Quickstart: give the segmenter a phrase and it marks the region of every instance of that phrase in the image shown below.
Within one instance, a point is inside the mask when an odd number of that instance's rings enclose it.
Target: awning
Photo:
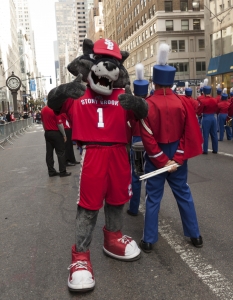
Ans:
[[[211,58],[209,64],[207,74],[207,76],[211,76],[221,74],[232,72],[233,72],[233,52],[226,54],[217,57]]]
[[[218,57],[211,58],[209,64],[207,74],[207,76],[211,76],[219,74],[218,71],[219,64],[220,58],[222,56],[218,56]]]

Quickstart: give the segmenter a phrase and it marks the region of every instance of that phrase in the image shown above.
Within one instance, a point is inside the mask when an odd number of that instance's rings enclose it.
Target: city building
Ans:
[[[207,73],[209,77],[212,86],[212,90],[214,97],[216,94],[216,87],[219,83],[222,89],[227,87],[228,94],[233,85],[233,0],[212,0],[210,1],[206,1],[205,10],[205,29],[206,27],[205,36],[206,43],[207,63],[208,68]]]
[[[57,43],[59,63],[59,69],[60,77],[59,75],[60,84],[66,83],[68,73],[67,68],[67,60],[71,61],[75,55],[77,51],[77,34],[76,17],[75,19],[76,13],[76,4],[77,0],[59,0],[59,2],[55,2],[56,25],[57,31]]]
[[[103,9],[103,5],[102,0],[94,0],[94,2],[93,6],[89,11],[89,25],[87,29],[87,38],[91,39],[94,42],[99,39],[104,38],[104,26]]]
[[[206,64],[204,10],[204,0],[197,1],[185,0],[171,0],[167,1],[153,0],[121,0],[123,1],[103,0],[103,9],[105,29],[105,37],[116,41],[122,50],[128,51],[130,55],[124,63],[131,77],[131,83],[135,78],[135,65],[140,62],[143,63],[145,70],[145,77],[151,81],[153,67],[157,61],[157,52],[159,44],[166,43],[170,46],[171,51],[168,63],[177,69],[175,80],[178,86],[183,87],[185,81],[190,80],[190,85],[198,88],[200,83],[206,76]],[[198,95],[196,89],[194,89],[194,96]],[[151,82],[150,89],[153,87]]]
[[[10,91],[6,86],[6,79],[14,72],[15,76],[21,77],[19,57],[18,38],[17,34],[16,9],[15,4],[13,0],[1,0],[0,19],[0,112],[12,111],[14,110],[13,103],[13,99]]]

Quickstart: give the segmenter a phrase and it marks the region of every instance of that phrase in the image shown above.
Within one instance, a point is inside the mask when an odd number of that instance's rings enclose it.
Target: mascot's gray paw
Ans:
[[[69,98],[77,99],[85,94],[86,86],[81,83],[82,81],[82,76],[80,73],[74,81],[69,83],[64,86],[65,90],[64,92],[68,99]]]
[[[131,91],[129,85],[126,85],[125,90],[125,94],[122,94],[118,96],[118,99],[122,107],[127,110],[132,110],[137,118],[140,119],[144,118],[147,116],[148,112],[148,105],[146,101],[142,98],[137,96],[134,96]]]

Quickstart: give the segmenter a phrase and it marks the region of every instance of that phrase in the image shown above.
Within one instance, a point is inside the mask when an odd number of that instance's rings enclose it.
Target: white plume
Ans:
[[[224,92],[226,95],[227,91],[227,88],[224,88],[223,90],[223,94]]]
[[[220,89],[220,84],[217,84],[217,87],[215,88]]]
[[[208,79],[206,79],[208,78],[204,79],[204,83],[203,86],[207,86],[208,84]]]
[[[176,89],[176,85],[173,85],[171,89],[174,91]]]
[[[162,45],[161,43],[158,50],[157,63],[160,65],[166,65],[168,60],[169,49],[169,45],[164,43]]]
[[[139,63],[137,65],[136,63],[135,69],[136,75],[136,79],[139,80],[143,80],[144,78],[144,68],[143,64]]]
[[[189,88],[189,82],[185,82],[185,89]]]
[[[201,82],[200,84],[200,88],[203,88],[204,83]]]
[[[231,87],[230,92],[233,92],[233,88],[232,89]]]

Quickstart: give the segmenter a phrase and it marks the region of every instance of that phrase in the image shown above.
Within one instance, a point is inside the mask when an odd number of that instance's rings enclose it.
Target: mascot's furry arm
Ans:
[[[140,119],[142,119],[146,117],[148,113],[148,105],[146,101],[142,98],[137,96],[134,96],[131,91],[129,85],[126,85],[125,88],[125,94],[122,94],[118,96],[118,99],[122,107],[127,110],[132,110],[137,118]]]
[[[84,95],[86,88],[86,86],[81,83],[82,79],[82,75],[80,74],[79,74],[76,79],[72,82],[66,84],[62,84],[56,88],[53,89],[49,92],[48,97],[48,106],[55,111],[59,111],[62,106],[63,103],[65,102],[67,98],[71,98],[76,99]]]

